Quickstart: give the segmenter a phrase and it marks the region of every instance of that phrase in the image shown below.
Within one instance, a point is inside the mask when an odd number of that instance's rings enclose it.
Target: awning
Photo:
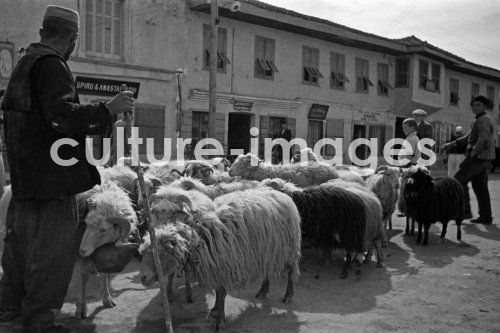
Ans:
[[[412,117],[412,114],[413,110],[418,109],[422,109],[426,111],[428,116],[442,109],[438,107],[434,107],[423,103],[416,102],[411,100],[409,100],[400,105],[396,105],[395,108],[395,115],[397,116],[406,117],[404,118]]]

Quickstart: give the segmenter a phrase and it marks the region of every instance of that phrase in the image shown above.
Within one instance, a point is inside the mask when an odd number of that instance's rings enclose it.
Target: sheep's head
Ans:
[[[430,173],[427,169],[421,167],[417,167],[409,171],[409,172],[405,177],[405,192],[413,192],[420,193],[426,189],[433,186],[434,181]]]
[[[150,177],[146,175],[145,177],[144,175],[144,180],[145,190],[147,198],[154,194],[157,190],[162,184],[160,180],[154,177]],[[144,201],[142,191],[138,179],[137,179],[133,182],[135,182],[134,188],[137,195],[137,202],[140,207],[143,207]]]
[[[98,188],[93,190],[92,195],[87,199],[86,208],[87,212],[85,218],[86,228],[81,242],[79,251],[82,256],[86,257],[92,254],[96,248],[108,243],[119,244],[127,243],[128,237],[131,232],[136,227],[137,219],[128,195],[114,183],[107,183]]]
[[[176,188],[172,186],[161,187],[156,194],[152,195],[150,199],[151,203],[152,223],[153,226],[164,225],[177,222],[181,222],[192,223],[192,202],[187,192],[180,188]]]
[[[212,167],[208,162],[200,161],[190,161],[187,165],[184,174],[185,176],[200,179],[205,185],[209,185],[217,183],[217,179],[214,175],[214,171]]]
[[[399,180],[401,175],[400,170],[399,168],[386,165],[383,165],[378,167],[375,171],[376,174],[380,174],[384,175],[384,176],[394,189],[398,189],[399,187]]]
[[[239,176],[243,178],[250,178],[253,172],[259,168],[259,164],[263,162],[258,158],[258,157],[250,153],[245,154],[247,155],[239,155],[236,159],[232,166],[229,168],[228,173],[230,177]]]
[[[217,157],[212,160],[212,164],[214,168],[222,172],[226,172],[231,166],[231,162],[225,158],[221,157]]]
[[[189,252],[188,247],[190,239],[193,234],[188,226],[181,224],[171,224],[160,226],[154,229],[158,246],[158,251],[163,275],[166,276],[176,272],[180,271],[185,267]],[[141,282],[144,286],[149,286],[158,280],[151,244],[151,240],[148,234],[144,239],[144,243],[140,247],[139,251],[142,255],[140,272]]]

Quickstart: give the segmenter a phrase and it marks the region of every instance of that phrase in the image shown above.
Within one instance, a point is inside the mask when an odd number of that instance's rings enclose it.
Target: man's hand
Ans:
[[[457,142],[453,141],[452,142],[444,144],[442,147],[442,149],[444,149],[447,153],[450,149],[451,148],[457,144],[455,143]]]
[[[123,91],[118,94],[110,101],[105,104],[109,108],[110,114],[114,114],[128,112],[133,112],[134,103],[133,96],[133,92],[129,91]]]

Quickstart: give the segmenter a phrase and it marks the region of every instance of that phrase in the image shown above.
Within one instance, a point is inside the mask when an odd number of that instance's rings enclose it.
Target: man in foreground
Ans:
[[[10,170],[13,198],[7,213],[5,246],[2,258],[3,275],[0,284],[0,322],[7,322],[22,316],[24,332],[34,333],[71,332],[65,328],[55,324],[54,317],[62,307],[76,259],[83,230],[78,224],[75,194],[85,191],[100,183],[100,178],[96,168],[87,162],[85,156],[85,136],[92,134],[105,134],[110,126],[111,114],[133,110],[132,92],[122,92],[106,104],[80,105],[72,75],[66,62],[74,49],[78,37],[79,21],[78,13],[62,7],[48,5],[40,31],[41,41],[30,45],[14,70],[2,103],[2,108],[5,112],[4,125]],[[79,143],[75,146],[64,145],[59,148],[57,153],[62,160],[77,159],[72,166],[62,166],[56,163],[51,156],[51,148],[56,140],[69,137]]]

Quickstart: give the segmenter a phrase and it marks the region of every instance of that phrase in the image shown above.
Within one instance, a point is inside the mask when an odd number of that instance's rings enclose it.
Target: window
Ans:
[[[471,88],[471,101],[475,96],[479,95],[479,92],[480,88],[478,83],[472,83]]]
[[[487,86],[486,95],[489,101],[488,109],[493,109],[494,105],[494,92],[495,90],[493,86]]]
[[[370,86],[374,86],[372,82],[369,79],[369,64],[368,60],[360,58],[356,58],[355,60],[356,82],[356,91],[359,92],[363,92],[368,93],[369,87]]]
[[[324,77],[319,70],[319,49],[307,47],[308,46],[303,46],[303,64],[302,75],[303,83],[310,83],[314,84],[319,85],[319,79]]]
[[[383,155],[384,147],[386,142],[385,141],[385,135],[386,127],[383,125],[371,125],[373,126],[369,126],[368,134],[370,139],[374,138],[377,139],[378,145],[377,150],[378,156]]]
[[[308,147],[314,147],[317,142],[321,139],[323,138],[323,121],[321,120],[308,120],[308,130],[307,143]]]
[[[279,136],[282,130],[281,129],[281,123],[286,123],[286,118],[284,117],[276,117],[270,116],[269,119],[269,137],[274,139],[275,138]]]
[[[438,92],[440,89],[440,64],[431,64],[427,61],[423,60],[419,60],[419,87],[432,92]],[[432,70],[429,73],[429,67]]]
[[[274,79],[274,73],[278,72],[278,69],[275,64],[275,40],[273,39],[257,36],[255,38],[255,52],[254,73],[254,77],[261,78]]]
[[[345,74],[345,55],[333,52],[330,52],[330,63],[331,75],[330,88],[332,88],[344,90],[346,82],[347,84],[349,81]]]
[[[218,32],[217,58],[217,71],[222,72],[226,72],[226,65],[231,63],[227,57],[227,29],[218,27]],[[204,23],[203,28],[203,38],[204,60],[203,67],[205,70],[209,70],[210,64],[210,26]]]
[[[458,105],[459,99],[459,81],[458,79],[450,78],[450,97],[449,104],[452,105]]]
[[[85,46],[86,54],[96,56],[111,58],[121,58],[123,51],[123,0],[86,0],[85,5]]]
[[[440,65],[438,64],[432,64],[432,81],[434,85],[434,91],[440,91]]]
[[[389,66],[386,64],[381,63],[377,63],[377,67],[378,87],[378,95],[387,96],[389,95],[389,90],[393,88],[391,84],[389,82]]]
[[[395,86],[398,87],[408,87],[409,70],[409,66],[410,64],[409,59],[396,59],[395,78]]]
[[[191,144],[193,148],[198,141],[204,138],[208,138],[209,124],[209,113],[202,111],[192,111],[192,131],[191,136],[192,140]]]

